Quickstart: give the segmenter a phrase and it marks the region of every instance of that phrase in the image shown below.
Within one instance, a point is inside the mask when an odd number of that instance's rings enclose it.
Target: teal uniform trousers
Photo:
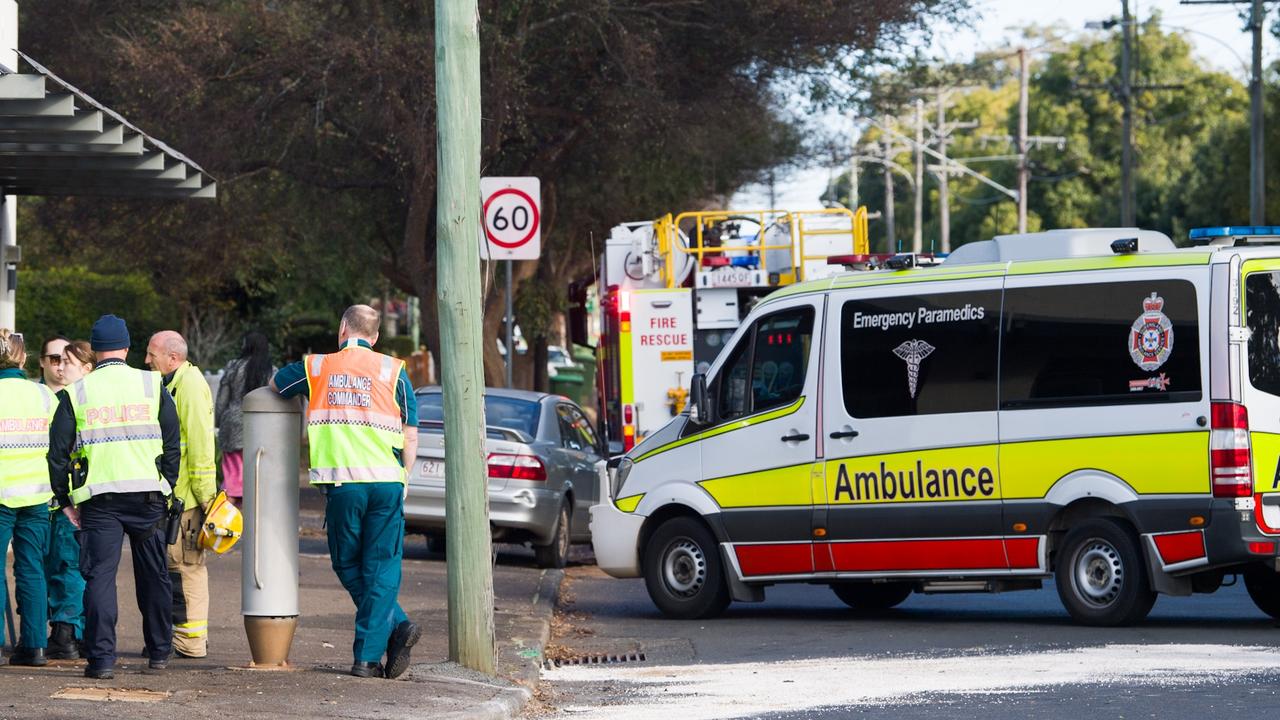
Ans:
[[[14,558],[14,581],[17,598],[16,609],[20,619],[20,638],[13,638],[13,628],[8,629],[14,645],[33,649],[47,647],[47,588],[43,564],[48,534],[48,505],[42,504],[19,508],[0,506],[0,559],[12,543]],[[7,580],[0,588],[4,608],[10,607]]]
[[[326,523],[331,561],[334,571],[356,606],[355,634],[353,652],[355,662],[379,662],[386,651],[390,634],[399,623],[408,619],[397,600],[400,585],[404,532],[403,499],[404,486],[400,483],[370,482],[326,486]]]
[[[57,511],[51,514],[49,521],[49,543],[44,559],[44,566],[48,587],[48,607],[49,621],[69,624],[73,627],[76,639],[83,639],[84,618],[83,599],[85,583],[80,571],[80,546],[75,534],[75,529],[64,513]]]

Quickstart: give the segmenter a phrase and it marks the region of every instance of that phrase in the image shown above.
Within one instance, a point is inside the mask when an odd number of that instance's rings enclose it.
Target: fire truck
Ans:
[[[611,446],[624,452],[684,410],[691,375],[707,369],[755,303],[778,288],[844,271],[846,263],[869,257],[866,208],[854,211],[844,208],[799,211],[777,210],[722,210],[681,212],[649,221],[623,223],[612,228],[601,257],[597,285],[601,301],[601,334],[598,353],[600,425]]]

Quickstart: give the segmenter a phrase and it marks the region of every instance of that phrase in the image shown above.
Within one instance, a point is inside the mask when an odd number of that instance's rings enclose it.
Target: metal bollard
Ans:
[[[242,544],[242,611],[254,668],[277,669],[286,667],[299,613],[299,566],[298,543],[299,513],[299,468],[301,429],[301,411],[297,400],[285,400],[265,386],[248,393],[243,400],[244,424],[244,506],[245,540]]]

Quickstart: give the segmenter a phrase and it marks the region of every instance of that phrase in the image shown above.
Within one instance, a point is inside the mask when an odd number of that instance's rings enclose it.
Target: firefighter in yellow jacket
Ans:
[[[204,551],[198,543],[198,536],[205,512],[216,494],[214,419],[211,391],[199,368],[187,361],[187,343],[178,332],[162,331],[150,338],[145,362],[163,375],[166,388],[174,399],[181,429],[181,467],[175,490],[176,496],[184,502],[179,541],[169,547],[169,569],[173,592],[173,650],[179,657],[202,658],[207,656],[209,585]]]

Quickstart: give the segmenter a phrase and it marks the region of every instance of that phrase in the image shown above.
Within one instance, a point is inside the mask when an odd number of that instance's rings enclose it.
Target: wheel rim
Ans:
[[[1105,540],[1094,538],[1087,541],[1077,555],[1074,570],[1075,585],[1079,595],[1085,602],[1094,607],[1105,607],[1113,603],[1119,594],[1124,583],[1124,566],[1119,554],[1115,547]]]
[[[697,595],[706,582],[707,568],[706,557],[701,547],[690,539],[680,538],[671,544],[664,555],[662,565],[663,577],[668,590],[677,597],[688,598]]]

